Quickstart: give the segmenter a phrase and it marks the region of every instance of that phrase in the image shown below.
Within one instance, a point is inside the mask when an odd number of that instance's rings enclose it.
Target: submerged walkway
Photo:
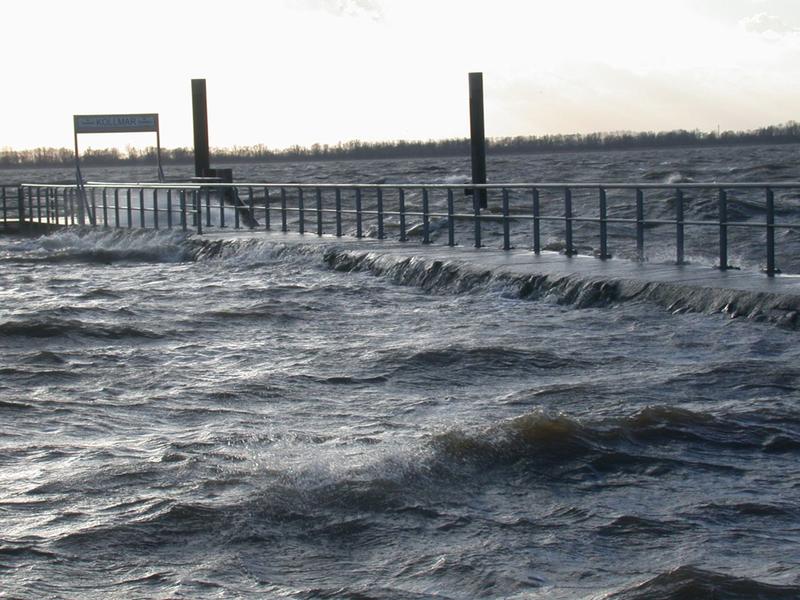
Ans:
[[[766,320],[792,327],[800,327],[800,275],[778,275],[770,277],[758,271],[727,269],[723,271],[706,265],[642,263],[623,259],[600,259],[587,256],[567,256],[551,251],[537,255],[526,249],[509,250],[421,244],[417,243],[291,233],[237,230],[229,232],[212,232],[197,238],[209,242],[234,243],[255,240],[292,245],[321,246],[330,251],[337,268],[386,272],[393,267],[396,274],[403,261],[415,260],[414,277],[409,283],[420,282],[420,271],[426,268],[429,276],[423,283],[432,288],[437,281],[443,285],[454,277],[453,268],[472,275],[482,274],[495,279],[518,282],[522,296],[555,293],[566,302],[584,305],[639,299],[653,301],[675,312],[723,312],[735,317],[744,316],[758,320]],[[443,262],[451,266],[447,278],[438,275]]]

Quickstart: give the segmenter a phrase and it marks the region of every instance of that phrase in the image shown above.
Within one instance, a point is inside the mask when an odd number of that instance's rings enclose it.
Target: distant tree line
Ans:
[[[704,132],[699,130],[678,130],[662,132],[615,132],[580,134],[563,134],[493,138],[488,141],[488,152],[495,154],[548,153],[552,152],[674,147],[694,147],[727,145],[800,143],[800,123],[791,122],[745,131]],[[469,156],[470,144],[468,137],[441,140],[364,142],[355,140],[333,145],[317,144],[307,147],[295,145],[284,149],[271,149],[263,144],[212,149],[211,155],[216,161],[226,163],[313,160],[394,158],[415,158],[449,156]],[[72,150],[64,148],[37,148],[29,150],[15,150],[4,147],[0,152],[0,168],[25,167],[60,167],[71,166],[74,160]],[[105,166],[153,164],[156,160],[156,147],[150,147],[140,150],[129,146],[124,152],[117,149],[85,149],[81,157],[82,163],[88,166]],[[185,164],[193,162],[193,149],[183,147],[161,150],[163,164]]]

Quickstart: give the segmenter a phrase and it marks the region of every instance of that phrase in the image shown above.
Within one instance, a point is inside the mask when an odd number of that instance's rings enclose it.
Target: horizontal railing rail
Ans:
[[[502,249],[508,250],[521,235],[535,254],[555,246],[568,255],[577,255],[576,228],[596,225],[597,258],[611,258],[610,237],[635,237],[635,258],[645,260],[645,231],[655,227],[674,227],[672,242],[676,264],[686,263],[686,229],[715,228],[719,269],[729,269],[729,240],[732,230],[762,230],[764,271],[771,276],[779,272],[776,262],[776,231],[800,228],[800,223],[775,219],[800,209],[800,182],[682,182],[678,183],[628,182],[549,182],[482,184],[458,183],[290,183],[250,182],[224,183],[162,183],[88,182],[81,188],[75,185],[25,183],[0,187],[1,217],[13,214],[20,222],[60,226],[81,224],[120,228],[178,228],[200,232],[210,229],[258,229],[379,238],[395,237],[402,242],[417,234],[425,245],[445,231],[447,245],[454,246],[466,236],[472,246],[483,247],[488,236],[499,238]],[[555,224],[561,226],[558,243],[544,244],[543,228]],[[491,201],[489,208],[481,208],[475,190],[485,190]],[[706,210],[701,219],[690,215],[689,210],[699,204]],[[456,224],[467,221],[472,226],[456,230]],[[702,246],[707,249],[710,237],[703,233]],[[625,231],[610,233],[610,227],[628,227]],[[387,228],[396,230],[394,236],[387,236]]]

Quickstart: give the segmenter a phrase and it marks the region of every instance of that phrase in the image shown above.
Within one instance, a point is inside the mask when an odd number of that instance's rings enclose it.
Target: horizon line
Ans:
[[[770,129],[795,128],[800,124],[794,120],[789,120],[781,123],[766,125],[749,129],[736,130],[730,129],[722,130],[718,127],[710,130],[703,130],[699,128],[687,129],[683,128],[660,130],[617,130],[540,134],[524,134],[504,136],[489,136],[485,138],[488,144],[515,140],[524,141],[543,141],[555,138],[577,139],[600,136],[600,140],[610,137],[657,135],[682,133],[716,138],[726,136],[740,136],[762,134]],[[211,151],[232,151],[236,149],[249,150],[255,149],[278,154],[306,150],[310,151],[318,148],[341,149],[349,145],[358,144],[364,147],[379,147],[383,145],[423,145],[427,144],[469,142],[469,136],[462,137],[415,139],[391,138],[370,141],[354,138],[329,143],[315,142],[309,145],[293,144],[282,147],[270,147],[262,142],[247,145],[219,146],[212,146]],[[3,146],[0,150],[0,154],[33,152],[39,150],[68,151],[74,155],[74,150],[65,146],[41,146],[22,148]],[[139,146],[128,144],[123,148],[118,146],[104,147],[87,146],[86,150],[101,151],[124,150],[143,150],[156,149],[155,145]],[[192,150],[192,146],[173,146],[161,150]]]

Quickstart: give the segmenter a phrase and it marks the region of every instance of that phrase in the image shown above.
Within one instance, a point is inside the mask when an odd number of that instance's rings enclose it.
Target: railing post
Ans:
[[[298,188],[298,215],[299,221],[298,226],[298,230],[301,235],[305,233],[304,214],[304,192],[303,188]]]
[[[243,212],[244,202],[240,199],[239,194],[238,187],[234,186],[232,187],[226,187],[218,189],[219,195],[219,202],[220,210],[223,211],[226,206],[225,203],[226,198],[230,200],[230,204],[229,204],[240,223]]]
[[[728,267],[728,251],[727,228],[727,192],[723,189],[719,189],[719,199],[718,203],[719,211],[719,268],[725,271]]]
[[[422,244],[430,244],[430,230],[429,207],[429,190],[426,188],[422,188],[422,205],[423,233]]]
[[[248,187],[248,207],[250,220],[248,226],[251,230],[254,226],[255,220],[255,208],[254,191],[252,187]],[[239,194],[238,187],[234,186],[232,189],[233,193],[233,199],[235,203],[235,209],[233,210],[238,210],[239,202]]]
[[[56,186],[52,191],[51,210],[52,208],[52,223],[57,226],[59,223],[59,209],[58,205],[59,201],[59,191]]]
[[[220,228],[226,228],[225,219],[225,207],[223,198],[221,196],[220,201],[219,210],[220,224]],[[234,210],[238,215],[238,211],[234,206]],[[237,228],[239,227],[234,227]]]
[[[30,229],[33,223],[34,215],[33,195],[33,191],[30,187],[27,188],[28,196],[28,218],[27,223]]]
[[[115,224],[115,228],[120,228],[119,203],[119,189],[115,187],[114,192],[114,204]]]
[[[636,189],[636,239],[637,257],[639,261],[643,261],[645,256],[644,253],[644,195],[642,189]]]
[[[2,199],[3,221],[4,227],[7,228],[8,221],[7,206],[7,197],[5,185],[0,188],[0,192],[2,195]]]
[[[152,193],[153,191],[153,214],[154,218],[153,221],[154,225],[154,229],[159,229],[159,220],[158,197],[158,188],[153,188]]]
[[[51,193],[50,188],[45,188],[45,221],[48,226],[51,224],[50,212],[51,210]]]
[[[73,189],[69,189],[69,196],[68,200],[69,204],[69,215],[70,213],[69,222],[70,224],[75,225],[76,220],[75,213],[75,199],[76,191]]]
[[[265,186],[264,190],[265,198],[264,197],[265,219],[265,230],[271,230],[270,200],[269,188]]]
[[[212,213],[210,191],[211,193],[211,188],[205,188],[206,208],[206,227],[210,228],[212,225]],[[223,203],[223,197],[218,187],[217,191],[220,195],[220,203]]]
[[[610,258],[608,251],[607,226],[607,194],[605,188],[600,188],[599,193],[599,207],[600,229],[600,254],[599,258],[604,260]]]
[[[454,194],[452,189],[448,187],[447,192],[448,237],[448,246],[452,247],[455,246],[454,223]]]
[[[27,191],[28,202],[27,205],[27,212],[26,225],[28,232],[32,231],[34,220],[34,205],[33,201],[34,193],[32,188],[28,186]]]
[[[50,188],[45,188],[44,199],[44,210],[45,214],[44,221],[49,227],[50,221],[49,211],[50,207]]]
[[[172,193],[172,189],[167,189],[167,207],[166,205],[167,212],[167,225],[168,229],[172,229],[173,224]]]
[[[322,201],[322,192],[320,188],[316,188],[315,192],[316,208],[316,218],[317,236],[321,237],[323,234],[323,224]]]
[[[202,225],[202,188],[200,191],[194,190],[193,193],[193,208],[195,212],[197,232],[201,236],[203,232]]]
[[[20,185],[17,189],[18,217],[18,222],[21,231],[26,220],[25,217],[24,189],[21,185]]]
[[[509,190],[505,188],[502,191],[502,216],[503,238],[503,250],[507,251],[510,250],[510,234],[509,211]]]
[[[403,242],[407,241],[406,230],[405,207],[405,191],[403,188],[399,188],[398,206],[399,210],[399,218],[400,232],[399,241]]]
[[[378,239],[381,240],[385,238],[384,231],[384,217],[383,194],[383,189],[379,187],[377,190],[377,208],[378,230]]]
[[[342,216],[341,193],[341,188],[337,187],[335,190],[335,207],[336,229],[336,237],[342,237]]]
[[[127,204],[126,208],[127,214],[127,225],[128,229],[132,229],[132,193],[130,188],[127,188],[126,193],[126,200]]]
[[[287,197],[285,188],[281,188],[280,192],[281,196],[281,231],[284,233],[288,231],[287,216]]]
[[[78,224],[85,227],[88,216],[90,223],[93,217],[89,212],[88,207],[88,201],[85,186],[79,182],[76,192],[77,214]]]
[[[144,193],[144,189],[140,187],[139,192],[139,198],[140,220],[140,228],[145,229],[145,208]]]
[[[237,230],[240,228],[240,215],[239,210],[238,203],[233,204],[234,220],[234,229]],[[220,206],[221,216],[224,212],[225,207],[224,202],[225,193],[227,193],[227,189],[221,190],[220,197]],[[225,221],[222,218],[221,223]]]
[[[363,238],[362,225],[362,196],[360,188],[355,188],[355,199],[356,221],[356,238]]]
[[[478,190],[472,187],[473,209],[474,231],[474,248],[481,248],[481,216],[480,212],[481,206],[481,196]]]
[[[93,227],[95,227],[98,225],[97,220],[97,202],[95,190],[93,187],[90,194],[91,201],[90,222]]]
[[[34,199],[34,192],[32,188],[28,188],[28,216],[27,223],[29,231],[32,231],[33,226],[35,218]],[[37,198],[39,192],[37,187],[37,193],[36,191]]]
[[[532,226],[533,250],[535,254],[541,254],[540,216],[540,201],[539,190],[536,188],[532,188]]]
[[[181,189],[179,193],[179,198],[181,221],[181,229],[186,232],[187,228],[186,207],[186,190]]]
[[[244,206],[244,202],[240,200],[238,187],[225,187],[219,189],[219,200],[220,210],[224,212],[226,198],[230,200],[229,207],[230,205],[234,213],[239,219],[240,224],[243,212],[242,207]]]
[[[684,260],[684,199],[683,192],[679,187],[676,190],[675,206],[676,214],[676,265],[683,265],[685,261]]]
[[[770,188],[766,188],[766,249],[767,257],[766,274],[771,277],[775,275],[776,271],[775,262],[775,236],[774,221],[775,217],[774,204],[774,191]]]
[[[573,245],[573,221],[572,198],[572,193],[570,188],[565,188],[564,197],[564,208],[565,230],[565,256],[574,256],[575,252]]]

